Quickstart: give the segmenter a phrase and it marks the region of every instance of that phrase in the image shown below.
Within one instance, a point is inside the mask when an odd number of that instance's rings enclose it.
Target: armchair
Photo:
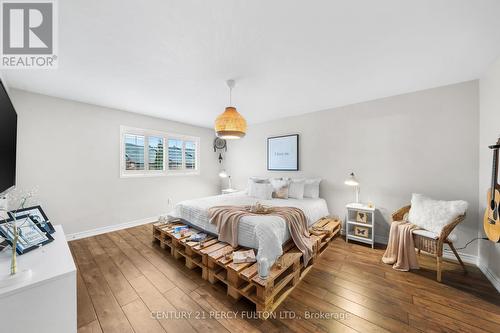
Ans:
[[[413,230],[413,236],[414,244],[420,255],[420,251],[426,252],[436,258],[437,269],[437,281],[441,283],[442,277],[442,267],[443,245],[447,244],[453,252],[466,274],[467,272],[466,268],[454,246],[452,240],[449,239],[449,235],[457,225],[465,219],[465,214],[459,216],[443,228],[440,234],[436,234],[432,232],[423,229]],[[392,221],[402,221],[406,213],[409,213],[411,206],[409,205],[399,209],[392,214]]]

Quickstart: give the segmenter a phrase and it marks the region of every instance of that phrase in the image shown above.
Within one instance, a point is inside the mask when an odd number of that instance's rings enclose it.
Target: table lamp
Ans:
[[[225,171],[227,170],[223,170],[219,172],[219,177],[222,178],[228,178],[228,189],[231,189],[232,188],[231,181],[231,176]]]
[[[356,178],[354,173],[352,171],[349,176],[344,182],[344,184],[350,186],[355,187],[355,200],[358,205],[359,203],[359,197],[360,189],[359,182]]]

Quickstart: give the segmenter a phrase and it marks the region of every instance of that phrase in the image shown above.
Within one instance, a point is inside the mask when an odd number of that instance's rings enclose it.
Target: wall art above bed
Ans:
[[[267,138],[267,170],[274,171],[299,171],[299,134],[294,134],[292,135],[274,137]]]

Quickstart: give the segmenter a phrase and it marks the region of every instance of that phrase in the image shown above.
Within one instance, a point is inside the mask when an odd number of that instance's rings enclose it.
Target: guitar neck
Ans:
[[[491,184],[492,194],[494,194],[494,190],[497,186],[498,188],[498,160],[499,152],[498,154],[499,149],[498,148],[494,148],[496,149],[493,149],[493,162],[492,171]],[[491,196],[494,197],[494,195]]]

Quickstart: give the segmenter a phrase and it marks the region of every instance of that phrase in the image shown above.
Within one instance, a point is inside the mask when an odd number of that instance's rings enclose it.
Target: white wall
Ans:
[[[324,179],[321,185],[321,196],[327,200],[331,214],[344,216],[346,203],[353,201],[353,190],[342,183],[350,171],[354,171],[361,182],[361,201],[372,201],[378,208],[376,237],[382,242],[388,235],[391,212],[408,203],[412,192],[422,193],[438,199],[463,199],[469,202],[468,218],[458,228],[459,241],[455,245],[460,246],[477,235],[478,205],[477,201],[478,181],[478,81],[473,81],[362,103],[339,108],[292,117],[250,126],[245,139],[229,142],[226,166],[233,177],[233,187],[244,188],[248,176],[267,176],[271,177],[286,176],[318,176]],[[300,172],[266,172],[266,137],[294,133],[300,134]],[[473,243],[467,248],[466,253],[477,256],[477,243]]]
[[[479,235],[484,236],[482,221],[484,211],[486,207],[486,193],[491,183],[492,151],[488,149],[488,145],[494,144],[500,136],[500,57],[486,72],[480,80],[480,123],[479,156],[480,160],[479,165],[479,207],[480,211],[479,224]],[[500,243],[496,244],[488,241],[480,241],[479,253],[480,259],[480,266],[500,291]]]
[[[168,199],[175,203],[181,200],[216,194],[219,188],[218,165],[212,148],[213,130],[107,108],[10,89],[10,94],[19,116],[18,139],[18,170],[17,180],[19,189],[38,188],[38,198],[54,224],[62,224],[66,233],[75,233],[156,216],[169,211]],[[119,166],[120,158],[120,125],[178,133],[201,137],[201,174],[197,176],[173,176],[138,178],[120,178]]]

